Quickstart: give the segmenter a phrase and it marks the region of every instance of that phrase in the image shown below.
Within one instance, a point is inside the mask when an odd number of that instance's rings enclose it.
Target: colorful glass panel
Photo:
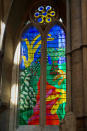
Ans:
[[[50,30],[49,32],[51,39],[47,40],[47,64],[46,73],[47,71],[46,93],[46,125],[59,125],[60,121],[64,118],[65,114],[66,97],[66,62],[65,51],[66,47],[65,38],[65,33],[63,29],[59,26],[58,25],[54,25]],[[50,37],[48,35],[48,37],[47,39]]]
[[[53,11],[51,6],[47,5],[49,6],[44,6],[46,7],[42,6],[38,7],[37,11],[34,13],[34,16],[37,22],[42,23],[49,23],[53,20],[52,19],[55,15],[55,11]]]
[[[39,92],[40,88],[38,88],[38,84],[40,77],[40,67],[41,49],[41,36],[37,29],[35,27],[31,26],[30,28],[26,29],[22,35],[21,46],[21,59],[20,66],[19,83],[19,124],[22,125],[39,125],[39,120],[40,104],[40,96]]]

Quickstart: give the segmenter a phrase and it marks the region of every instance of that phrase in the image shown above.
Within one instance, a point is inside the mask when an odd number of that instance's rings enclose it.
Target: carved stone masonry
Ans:
[[[76,120],[74,114],[71,112],[67,112],[65,118],[61,124],[60,127],[60,131],[76,131]]]

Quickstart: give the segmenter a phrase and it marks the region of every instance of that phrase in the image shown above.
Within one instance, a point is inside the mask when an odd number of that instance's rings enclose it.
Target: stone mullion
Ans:
[[[46,123],[46,101],[45,103],[46,99],[45,101],[46,97],[46,94],[45,96],[46,93],[45,94],[46,91],[46,43],[45,38],[43,35],[42,40],[41,54],[41,71],[40,84],[40,125],[42,129],[43,129]]]

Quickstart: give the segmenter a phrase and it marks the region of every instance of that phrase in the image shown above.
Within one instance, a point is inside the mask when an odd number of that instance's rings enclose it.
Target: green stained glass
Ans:
[[[40,123],[40,76],[41,64],[40,66],[41,54],[41,36],[37,29],[35,27],[31,26],[31,27],[25,30],[22,35],[21,46],[21,60],[20,64],[19,83],[19,121],[20,125],[39,125]],[[46,76],[46,125],[59,125],[61,120],[64,119],[65,114],[66,96],[66,63],[65,50],[66,52],[65,34],[64,30],[59,26],[58,25],[54,25],[50,30],[47,36],[47,57]],[[44,9],[42,6],[40,10],[39,8],[37,9],[42,11]],[[46,8],[50,11],[52,9],[49,7]]]
[[[47,79],[46,90],[46,124],[49,125],[59,125],[61,120],[64,118],[65,114],[66,97],[66,63],[65,50],[66,46],[65,41],[65,33],[63,29],[59,26],[58,25],[54,25],[50,30],[49,33],[52,39],[47,41],[47,66],[46,70],[47,74],[46,79]]]
[[[19,124],[22,125],[39,125],[39,114],[40,108],[38,100],[40,94],[39,93],[38,82],[40,78],[40,67],[41,49],[41,36],[37,29],[35,27],[31,26],[31,27],[24,31],[22,35],[21,48],[21,59],[20,66],[19,83],[19,92],[20,90],[19,97]],[[40,99],[39,100],[40,102]]]

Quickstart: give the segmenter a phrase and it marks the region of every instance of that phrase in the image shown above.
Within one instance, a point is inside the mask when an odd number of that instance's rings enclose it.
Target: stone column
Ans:
[[[86,125],[84,125],[87,130],[87,0],[82,0],[81,3],[81,8],[82,18],[81,16],[82,20],[82,55],[83,69],[83,94],[84,98],[83,96],[84,100],[83,101],[84,105],[82,106],[84,106],[84,110],[83,110],[85,118],[84,122],[85,120],[84,124]]]
[[[83,115],[83,94],[82,79],[82,53],[81,46],[82,42],[81,35],[81,1],[79,0],[71,0],[71,38],[72,52],[71,51],[72,58],[72,88],[71,86],[72,90],[72,111],[75,115],[77,117],[82,117]]]

